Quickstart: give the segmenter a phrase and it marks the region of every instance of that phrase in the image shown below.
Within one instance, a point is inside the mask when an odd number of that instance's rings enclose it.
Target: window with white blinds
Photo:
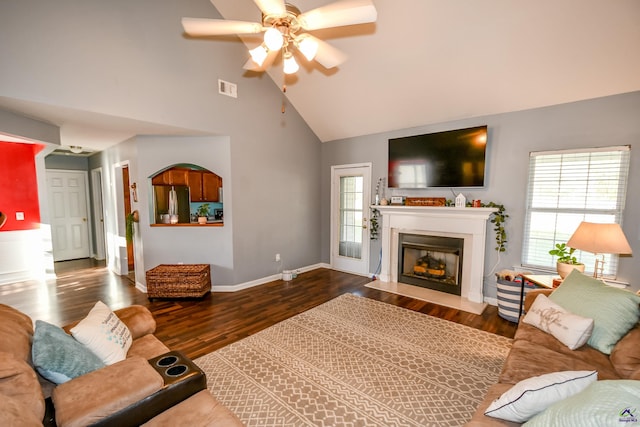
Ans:
[[[602,223],[621,223],[626,195],[630,155],[630,146],[618,146],[593,149],[540,152],[534,152],[530,154],[527,206],[523,244],[523,266],[533,268],[548,268],[555,269],[556,259],[548,253],[558,243],[566,243],[582,221]],[[618,255],[606,254],[603,276],[614,278],[617,272]],[[577,250],[574,254],[585,266],[587,271],[593,268],[595,261],[594,254]]]

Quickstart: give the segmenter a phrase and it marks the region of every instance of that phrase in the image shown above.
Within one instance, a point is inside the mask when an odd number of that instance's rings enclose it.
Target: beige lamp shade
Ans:
[[[567,243],[569,247],[597,254],[632,254],[632,250],[619,224],[610,224],[582,222],[578,227]]]

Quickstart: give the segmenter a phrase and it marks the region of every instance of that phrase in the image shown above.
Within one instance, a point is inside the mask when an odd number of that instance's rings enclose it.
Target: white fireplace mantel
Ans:
[[[487,222],[492,213],[497,212],[496,208],[466,208],[444,207],[400,206],[376,206],[371,207],[379,210],[382,216],[382,258],[380,278],[380,282],[397,282],[398,276],[398,234],[403,233],[421,234],[461,238],[464,239],[461,297],[475,303],[483,303],[483,280]]]

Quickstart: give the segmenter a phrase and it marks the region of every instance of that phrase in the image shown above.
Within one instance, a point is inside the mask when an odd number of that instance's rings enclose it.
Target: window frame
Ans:
[[[530,155],[521,259],[521,263],[524,268],[546,271],[554,271],[556,262],[554,257],[547,252],[554,248],[556,243],[566,243],[581,221],[622,223],[627,193],[630,158],[630,145],[590,148],[531,152]],[[618,266],[618,254],[605,254],[605,270],[603,276],[610,279],[616,279]],[[585,265],[586,273],[592,273],[595,262],[595,255],[588,252],[577,250],[574,254]],[[610,166],[607,161],[618,156],[620,157],[615,168]],[[567,190],[573,187],[574,185],[578,195],[574,200]],[[606,203],[605,207],[592,206],[601,200]],[[545,165],[554,164],[558,165],[545,170]],[[602,194],[601,198],[593,197],[593,192]],[[581,197],[584,199],[581,207],[577,205]],[[615,185],[610,185],[615,174]],[[553,218],[553,226],[547,225]],[[563,194],[569,199],[562,199]],[[548,219],[542,226],[544,219]]]

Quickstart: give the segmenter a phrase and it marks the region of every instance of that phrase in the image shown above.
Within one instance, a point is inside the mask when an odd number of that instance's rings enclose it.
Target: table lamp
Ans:
[[[576,230],[567,243],[569,247],[593,253],[596,257],[593,278],[601,278],[604,267],[604,254],[632,254],[632,250],[619,224],[581,222]]]

